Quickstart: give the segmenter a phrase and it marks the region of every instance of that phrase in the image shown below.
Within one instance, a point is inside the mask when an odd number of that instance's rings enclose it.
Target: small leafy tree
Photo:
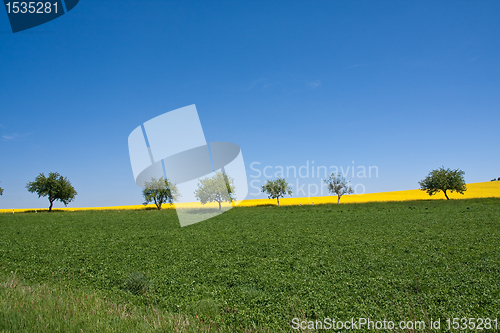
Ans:
[[[292,190],[288,183],[286,182],[284,178],[278,178],[275,180],[267,180],[267,181],[262,187],[262,192],[266,193],[270,199],[277,199],[278,206],[280,207],[279,197],[284,197],[285,194],[292,195]]]
[[[420,188],[423,191],[425,191],[431,196],[440,191],[444,192],[443,193],[448,201],[449,199],[446,191],[455,192],[462,194],[467,190],[465,181],[463,175],[466,173],[463,171],[458,169],[452,170],[448,168],[447,170],[442,166],[441,168],[437,169],[431,171],[425,179],[419,182]]]
[[[339,204],[341,197],[345,194],[350,194],[355,193],[349,184],[349,182],[339,173],[336,174],[336,176],[333,172],[328,179],[324,180],[323,180],[328,186],[328,188],[329,192],[334,194],[338,196],[337,204]]]
[[[234,179],[228,176],[222,172],[218,170],[213,177],[203,179],[198,183],[198,187],[194,193],[197,200],[199,200],[201,204],[205,204],[209,202],[217,202],[219,205],[219,211],[221,210],[221,206],[222,202],[232,202],[235,198],[235,192]]]
[[[76,191],[67,178],[62,176],[56,172],[50,172],[47,178],[42,172],[36,177],[34,182],[28,182],[26,186],[29,192],[33,193],[36,192],[39,198],[47,196],[50,204],[49,208],[49,212],[52,211],[54,201],[61,201],[66,207],[69,202],[73,201],[77,193]]]
[[[145,187],[143,190],[143,196],[145,200],[144,205],[146,205],[154,200],[154,202],[158,210],[161,210],[162,204],[167,202],[171,204],[180,197],[177,187],[168,180],[162,177],[159,179],[151,178],[151,182],[145,182]]]
[[[3,190],[4,192],[3,188],[0,187],[0,195],[3,195]]]

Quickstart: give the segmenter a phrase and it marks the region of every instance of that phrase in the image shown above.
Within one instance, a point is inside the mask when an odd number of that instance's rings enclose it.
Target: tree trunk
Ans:
[[[339,194],[337,204],[339,204],[341,196]]]
[[[221,203],[222,202],[218,201],[219,207],[219,211],[221,211]]]
[[[446,190],[443,191],[445,196],[447,200],[450,200],[446,192]]]
[[[159,204],[158,202],[156,198],[157,197],[154,197],[154,201],[157,208],[159,211],[161,208],[161,201]]]
[[[53,201],[50,201],[49,212],[53,211],[52,210],[53,205]]]
[[[277,197],[277,201],[279,208],[280,206],[279,197],[278,199]]]

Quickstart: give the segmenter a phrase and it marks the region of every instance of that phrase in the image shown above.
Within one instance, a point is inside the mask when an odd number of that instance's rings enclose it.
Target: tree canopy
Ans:
[[[278,206],[280,206],[279,198],[282,197],[287,194],[292,196],[292,190],[288,183],[286,182],[284,178],[278,178],[275,180],[267,180],[267,181],[262,187],[262,192],[266,193],[270,199],[277,199]]]
[[[217,202],[219,205],[219,211],[221,210],[221,206],[222,202],[231,202],[236,199],[235,194],[236,190],[234,184],[234,179],[228,176],[222,172],[218,171],[211,177],[200,180],[198,184],[198,187],[194,193],[197,200],[201,201],[201,204],[205,204],[209,202]]]
[[[441,168],[437,169],[431,171],[425,179],[419,182],[420,188],[423,191],[425,191],[431,196],[435,194],[440,191],[444,192],[443,193],[448,201],[449,199],[446,191],[455,192],[462,194],[467,190],[466,185],[464,178],[465,172],[461,170],[457,169],[453,170],[448,168],[446,169],[442,166]]]
[[[144,205],[146,205],[154,200],[154,202],[158,210],[161,210],[162,204],[167,202],[171,204],[180,197],[177,187],[168,180],[162,177],[159,179],[151,178],[151,182],[145,182],[145,187],[143,190],[143,196],[145,200]]]
[[[3,190],[4,192],[3,188],[0,187],[0,195],[3,195]]]
[[[54,201],[61,201],[66,207],[69,202],[73,201],[77,193],[76,191],[67,178],[62,176],[56,172],[50,172],[47,178],[42,172],[37,176],[33,182],[28,182],[26,187],[30,193],[37,193],[39,198],[47,196],[50,204],[49,211],[51,211],[53,206]]]
[[[329,192],[334,194],[338,196],[337,204],[339,204],[341,197],[345,194],[350,194],[354,193],[353,189],[350,186],[348,181],[339,173],[336,174],[336,176],[333,172],[328,179],[324,180],[323,180],[328,186],[328,188]]]

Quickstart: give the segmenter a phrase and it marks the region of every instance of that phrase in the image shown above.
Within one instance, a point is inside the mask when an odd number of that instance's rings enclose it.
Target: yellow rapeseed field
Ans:
[[[430,200],[446,200],[442,191],[430,197],[426,192],[416,189],[411,190],[361,194],[363,195],[344,195],[341,199],[340,203],[382,202],[389,201]],[[493,181],[489,182],[473,183],[467,185],[467,190],[464,194],[452,193],[447,195],[452,199],[484,198],[489,197],[500,197],[500,181]],[[320,197],[304,197],[294,198],[292,197],[280,199],[280,205],[310,205],[314,204],[337,203],[337,196],[322,196]],[[155,205],[151,204],[146,206],[142,205],[99,207],[69,208],[57,208],[57,210],[77,211],[84,210],[121,210],[154,209]],[[218,203],[213,203],[202,206],[200,203],[184,203],[174,205],[164,204],[161,209],[169,209],[187,207],[191,208],[202,207],[208,207],[213,208],[218,207]],[[276,204],[276,200],[268,199],[255,199],[253,200],[245,200],[238,203],[238,206],[256,206],[261,205]],[[12,209],[0,209],[0,213],[12,213]],[[15,212],[33,211],[35,208],[30,209],[16,209]],[[39,212],[48,208],[36,208]]]
[[[426,192],[416,189],[412,190],[372,193],[357,195],[346,195],[342,196],[340,203],[352,203],[373,202],[396,201],[423,200],[447,200],[442,192],[437,193],[430,197]],[[467,190],[464,194],[452,193],[448,193],[449,199],[487,198],[485,197],[500,197],[500,181],[473,183],[467,184]],[[312,204],[337,203],[337,196],[322,196],[318,197],[284,198],[279,200],[281,205],[308,205]],[[270,204],[276,204],[276,200],[264,199],[246,200],[239,206],[252,206]]]

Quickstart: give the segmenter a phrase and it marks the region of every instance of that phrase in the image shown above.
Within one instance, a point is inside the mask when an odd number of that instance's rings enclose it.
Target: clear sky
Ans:
[[[500,1],[168,1],[82,0],[72,11],[53,21],[26,31],[12,34],[5,10],[0,11],[0,186],[5,190],[0,199],[0,208],[48,207],[47,199],[28,192],[24,186],[40,173],[54,171],[68,177],[79,193],[71,207],[142,204],[141,189],[135,185],[128,153],[127,138],[133,129],[155,116],[187,105],[196,104],[207,141],[225,141],[237,143],[242,149],[249,181],[258,186],[265,176],[254,178],[268,165],[267,174],[273,176],[280,166],[335,166],[342,169],[377,166],[378,176],[352,177],[351,170],[345,175],[360,192],[375,192],[418,188],[418,182],[431,170],[441,166],[464,169],[466,182],[488,181],[500,176],[500,19]],[[293,185],[320,184],[322,177],[312,177],[310,168],[309,178],[287,177]],[[255,198],[255,189],[251,186],[249,198]]]

